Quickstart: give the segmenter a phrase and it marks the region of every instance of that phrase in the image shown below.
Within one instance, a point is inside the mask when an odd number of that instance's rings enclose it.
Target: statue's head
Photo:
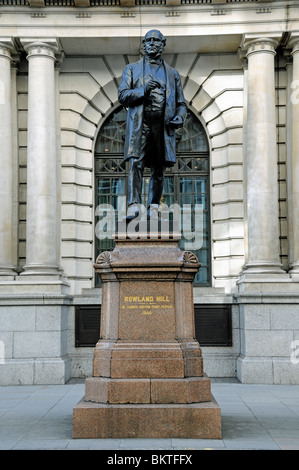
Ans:
[[[143,39],[143,45],[145,54],[152,58],[157,57],[161,55],[164,49],[166,43],[166,39],[163,35],[159,30],[151,30],[146,33],[146,34]]]

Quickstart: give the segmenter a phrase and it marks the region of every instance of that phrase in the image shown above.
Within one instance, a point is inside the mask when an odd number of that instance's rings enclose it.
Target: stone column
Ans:
[[[292,150],[291,170],[290,174],[291,182],[290,204],[289,208],[291,221],[291,239],[292,243],[291,264],[291,269],[290,274],[293,279],[298,280],[299,276],[299,131],[299,100],[298,96],[299,78],[299,38],[297,38],[292,40],[290,44],[292,48],[293,64],[292,89],[293,89],[291,96],[292,114],[292,126],[291,130]]]
[[[57,190],[56,125],[55,92],[55,71],[54,66],[57,49],[56,42],[46,42],[23,44],[27,52],[28,66],[28,136],[27,159],[27,214],[26,237],[26,262],[23,275],[59,275],[59,269],[57,257]]]
[[[12,135],[12,116],[11,77],[12,47],[5,43],[0,41],[0,131],[1,153],[0,190],[0,273],[1,279],[6,279],[16,275],[15,268],[13,264],[13,176],[13,158]]]
[[[277,168],[277,148],[275,100],[274,63],[276,41],[269,38],[250,40],[245,44],[248,67],[247,131],[246,144],[246,152],[247,162],[246,169],[247,191],[248,250],[248,259],[243,272],[243,278],[257,277],[261,280],[277,279],[277,275],[285,274],[281,266],[279,255],[278,181]]]

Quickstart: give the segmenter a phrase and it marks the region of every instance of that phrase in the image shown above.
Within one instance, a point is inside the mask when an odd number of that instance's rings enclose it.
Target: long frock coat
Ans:
[[[128,108],[125,145],[124,154],[124,161],[132,157],[138,158],[141,150],[141,141],[143,120],[144,90],[144,58],[137,62],[127,65],[124,70],[118,92],[118,97],[119,101],[124,107]],[[166,78],[166,98],[165,103],[164,128],[165,166],[171,166],[176,162],[175,145],[175,128],[171,126],[170,122],[175,116],[180,115],[184,121],[187,114],[187,108],[183,94],[180,77],[178,72],[163,61]]]

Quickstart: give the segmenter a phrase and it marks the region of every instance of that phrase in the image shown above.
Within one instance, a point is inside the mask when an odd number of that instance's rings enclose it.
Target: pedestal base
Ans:
[[[220,409],[211,394],[210,381],[204,374],[201,349],[194,335],[193,279],[200,265],[193,253],[180,251],[177,238],[145,240],[117,239],[114,251],[100,254],[95,267],[103,282],[101,321],[101,337],[94,350],[92,376],[85,381],[85,396],[73,410],[73,438],[192,438],[212,439],[221,437],[221,416]]]
[[[82,399],[73,410],[73,438],[89,439],[94,438],[182,438],[209,439],[221,439],[221,414],[220,409],[213,396],[210,402],[186,404],[104,404],[87,402]]]

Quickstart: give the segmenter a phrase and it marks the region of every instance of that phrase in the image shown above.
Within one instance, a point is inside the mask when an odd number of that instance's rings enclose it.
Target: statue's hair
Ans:
[[[154,29],[149,31],[145,34],[145,35],[142,41],[142,42],[144,46],[146,36],[150,33],[153,32],[155,32],[159,34],[160,36],[164,46],[166,45],[166,38],[164,36],[159,30]]]

